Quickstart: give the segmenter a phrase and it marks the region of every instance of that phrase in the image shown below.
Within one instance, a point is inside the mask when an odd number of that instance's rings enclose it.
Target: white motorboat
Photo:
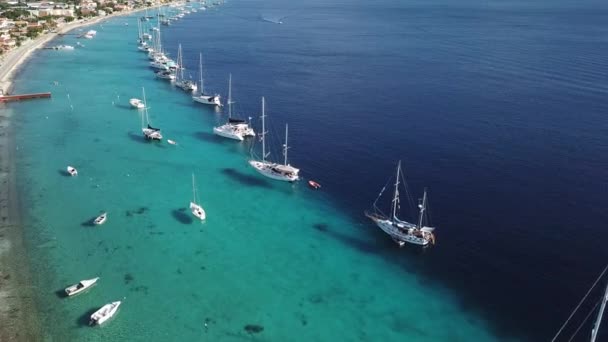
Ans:
[[[143,109],[145,106],[143,101],[139,99],[135,98],[131,98],[129,101],[130,105],[134,108],[139,109]]]
[[[200,202],[198,198],[197,193],[194,174],[192,174],[193,197],[193,199],[190,203],[190,208],[193,215],[201,220],[205,220],[206,219],[206,215],[205,211],[202,207],[202,206],[198,204]]]
[[[105,223],[107,219],[107,214],[108,213],[104,212],[96,218],[95,217],[94,224],[97,225],[101,225]]]
[[[178,145],[177,142],[170,139],[168,139],[167,142],[172,145]]]
[[[102,324],[115,315],[118,309],[121,304],[121,301],[117,301],[105,305],[95,312],[90,317],[89,325],[100,325]]]
[[[142,114],[142,132],[144,136],[147,140],[162,140],[161,129],[152,127],[149,123],[149,119],[148,110],[145,94],[145,90],[146,89],[142,88],[143,99],[144,103],[144,110]]]
[[[181,44],[179,44],[178,51],[177,64],[177,68],[175,76],[175,86],[182,89],[187,92],[190,91],[194,92],[197,90],[197,86],[195,82],[191,80],[184,79],[184,74],[185,68],[183,62],[183,57],[182,53]]]
[[[253,159],[248,162],[256,171],[269,178],[277,180],[292,182],[299,180],[299,172],[300,170],[287,163],[288,139],[288,126],[286,125],[285,145],[283,145],[284,163],[282,164],[275,163],[267,160],[266,159],[270,153],[266,153],[265,142],[265,136],[267,133],[265,130],[265,102],[263,97],[262,100],[262,131],[260,134],[260,138],[262,142],[262,160]]]
[[[171,81],[175,80],[175,73],[167,70],[165,71],[159,71],[155,73],[155,74],[157,78]]]
[[[192,96],[193,101],[204,104],[217,106],[221,106],[221,99],[219,94],[211,95],[205,94],[204,89],[204,81],[202,75],[202,54],[199,54],[199,63],[200,85],[200,91]]]
[[[231,78],[231,73],[229,78],[228,107],[228,121],[224,124],[220,126],[213,128],[214,134],[231,139],[243,141],[245,137],[251,137],[255,136],[255,132],[245,120],[238,119],[232,118],[232,105],[234,102],[232,101]]]
[[[72,296],[82,292],[91,287],[95,284],[99,278],[100,277],[97,277],[92,279],[82,280],[76,284],[70,286],[65,289],[65,293],[69,296]]]
[[[419,215],[417,224],[410,223],[399,219],[398,215],[400,199],[399,185],[401,180],[407,194],[409,194],[405,180],[401,168],[401,161],[399,161],[395,178],[394,191],[390,216],[386,216],[377,206],[378,201],[381,197],[385,189],[384,187],[373,204],[372,210],[366,211],[365,215],[394,240],[400,247],[408,243],[424,246],[435,243],[435,237],[433,232],[436,228],[427,226],[425,223],[428,219],[426,210],[427,206],[427,193],[425,188],[423,197],[418,205],[419,211]]]
[[[72,176],[77,176],[78,174],[78,173],[77,169],[71,166],[67,166],[67,172]]]

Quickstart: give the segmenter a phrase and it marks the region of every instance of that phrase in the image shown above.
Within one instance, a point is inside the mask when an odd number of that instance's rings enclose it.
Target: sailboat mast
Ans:
[[[231,88],[231,72],[229,75],[229,87],[228,100],[229,118],[231,118],[232,110],[232,105]]]
[[[420,211],[419,216],[418,225],[418,229],[421,229],[422,227],[424,215],[424,213],[426,209],[427,193],[426,188],[425,188],[421,204],[419,206]]]
[[[262,98],[262,117],[261,115],[262,121],[262,131],[261,135],[262,145],[262,161],[265,161],[266,156],[265,147],[265,133],[266,135],[265,126],[265,100],[263,96]]]
[[[148,120],[148,112],[147,108],[148,108],[146,100],[145,92],[145,88],[142,87],[142,91],[144,104],[144,112],[142,116],[142,127],[145,127],[144,122],[144,120],[147,124]]]
[[[595,342],[603,316],[604,311],[607,303],[608,301],[608,283],[607,285],[598,314],[596,321],[594,324],[594,328],[592,329],[591,342]]]
[[[285,140],[284,149],[284,165],[288,165],[287,164],[288,147],[288,124],[286,124]]]
[[[196,195],[195,178],[193,172],[192,175],[192,180],[193,202],[196,203]]]
[[[179,44],[178,49],[178,59],[179,77],[179,81],[182,81],[184,77],[183,59],[182,52],[181,44]]]
[[[199,53],[199,66],[200,82],[200,86],[201,86],[200,90],[200,94],[203,95],[204,93],[203,77],[202,74],[202,53]]]
[[[399,197],[398,187],[399,185],[400,175],[401,161],[399,161],[396,174],[396,179],[394,192],[393,203],[392,211],[391,215],[391,219],[394,223],[396,216]]]

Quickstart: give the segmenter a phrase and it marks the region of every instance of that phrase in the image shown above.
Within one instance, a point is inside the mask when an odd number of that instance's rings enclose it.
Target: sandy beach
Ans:
[[[4,342],[27,341],[36,341],[43,340],[43,334],[37,317],[33,295],[34,290],[30,284],[27,257],[20,220],[20,200],[17,192],[16,181],[17,176],[12,156],[17,152],[13,144],[13,131],[11,127],[11,108],[7,106],[0,110],[0,341]],[[63,34],[80,27],[92,25],[104,20],[119,16],[127,15],[142,10],[141,9],[120,12],[111,15],[73,22],[58,28],[56,32],[43,35],[35,39],[24,42],[22,46],[11,51],[2,57],[0,69],[0,88],[6,94],[10,94],[13,81],[20,67],[34,51],[42,47],[58,35]]]

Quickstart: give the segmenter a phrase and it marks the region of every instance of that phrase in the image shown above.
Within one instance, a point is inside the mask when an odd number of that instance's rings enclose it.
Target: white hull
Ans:
[[[103,213],[103,214],[99,216],[94,220],[94,224],[97,225],[101,225],[105,223],[107,219],[107,213]]]
[[[157,78],[165,80],[173,81],[175,79],[175,75],[171,73],[166,73],[162,71],[160,71],[155,74]]]
[[[214,127],[213,130],[214,134],[227,138],[236,140],[243,141],[244,139],[243,135],[237,131],[234,130],[229,127],[224,127],[228,125],[224,125],[219,127]]]
[[[78,283],[71,286],[65,289],[65,291],[68,296],[72,296],[80,293],[91,287],[96,283],[99,278],[95,278],[86,280],[82,280]]]
[[[422,232],[417,229],[415,225],[403,223],[394,223],[390,220],[369,216],[376,224],[380,228],[392,238],[397,243],[402,246],[406,243],[425,246],[432,242],[433,238],[432,233]]]
[[[148,128],[143,128],[142,131],[143,133],[145,138],[151,140],[162,140],[162,134],[158,131],[153,130]]]
[[[263,162],[254,160],[250,160],[249,163],[253,168],[263,175],[269,178],[282,181],[292,182],[296,181],[300,178],[297,173],[289,173],[289,174],[281,172],[277,172],[276,169],[277,166],[281,166],[283,165],[267,162]]]
[[[196,92],[197,88],[197,84],[191,81],[179,81],[175,83],[176,87],[180,88],[185,91],[190,92]]]
[[[91,315],[89,325],[101,325],[113,316],[115,315],[121,303],[122,302],[118,301],[114,302],[105,305],[97,311]]]
[[[192,97],[193,101],[204,104],[210,105],[221,106],[221,102],[219,94],[214,96],[208,95],[196,95]]]
[[[145,108],[143,101],[135,98],[131,99],[130,98],[129,102],[132,107],[137,109],[141,109]]]
[[[193,202],[190,202],[190,208],[193,215],[201,220],[205,220],[206,218],[206,214],[203,208],[199,205]]]
[[[72,176],[76,176],[78,175],[78,171],[73,167],[69,166],[67,166],[67,172]]]

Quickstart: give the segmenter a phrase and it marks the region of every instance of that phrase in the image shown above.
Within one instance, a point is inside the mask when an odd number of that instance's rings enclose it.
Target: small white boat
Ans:
[[[177,142],[176,142],[172,140],[168,139],[167,142],[172,145],[177,145]]]
[[[67,172],[72,176],[76,176],[78,175],[78,171],[76,170],[77,169],[71,166],[67,166]]]
[[[105,223],[107,219],[107,214],[108,213],[104,212],[94,220],[94,224],[97,225],[101,225]]]
[[[91,315],[89,325],[101,325],[113,316],[115,315],[118,309],[121,304],[121,301],[117,301],[105,305]]]
[[[142,100],[135,98],[133,98],[129,100],[130,105],[134,108],[141,109],[143,109],[145,106]]]
[[[72,296],[82,292],[95,284],[99,278],[100,277],[97,277],[92,279],[82,280],[78,283],[68,287],[65,289],[65,293],[69,296]]]
[[[193,199],[190,203],[190,208],[193,215],[201,220],[205,220],[206,218],[206,214],[204,209],[198,204],[197,204],[199,201],[197,197],[197,193],[196,189],[195,180],[194,174],[192,174],[193,197]]]

